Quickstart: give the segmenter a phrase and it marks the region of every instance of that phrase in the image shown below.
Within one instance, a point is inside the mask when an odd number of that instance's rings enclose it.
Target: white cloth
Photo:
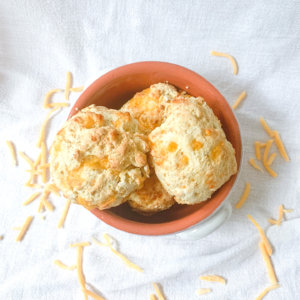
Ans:
[[[298,1],[135,1],[1,1],[0,6],[0,169],[1,183],[0,234],[5,236],[0,243],[0,299],[83,299],[76,272],[61,270],[52,263],[57,258],[70,265],[76,262],[76,252],[68,243],[89,240],[94,236],[101,239],[104,232],[108,232],[119,241],[121,251],[145,270],[144,275],[129,269],[106,248],[94,245],[84,249],[83,267],[87,282],[107,299],[120,300],[148,299],[153,290],[151,282],[160,282],[168,300],[200,299],[195,292],[200,287],[211,287],[214,291],[202,299],[253,299],[266,287],[270,285],[265,266],[258,247],[259,234],[246,217],[249,213],[263,226],[275,250],[272,259],[281,288],[271,292],[265,299],[300,299],[300,226],[299,209],[300,187],[300,138],[299,130],[300,100],[300,5]],[[64,88],[66,71],[70,70],[74,76],[74,86],[86,85],[101,75],[105,70],[129,63],[146,60],[156,60],[176,63],[196,71],[214,84],[231,104],[244,89],[248,95],[236,112],[242,129],[245,157],[237,189],[231,196],[232,204],[238,200],[246,182],[251,182],[251,194],[242,209],[233,211],[231,219],[213,234],[197,241],[183,241],[173,236],[149,237],[131,235],[114,229],[99,220],[82,207],[72,205],[64,229],[57,229],[57,223],[65,203],[64,199],[51,197],[56,209],[53,213],[47,212],[45,221],[37,215],[37,201],[24,208],[21,204],[33,191],[23,185],[28,177],[26,163],[19,157],[19,167],[13,168],[5,140],[12,140],[19,151],[24,151],[34,159],[39,152],[35,146],[40,126],[47,112],[42,109],[43,96],[52,88]],[[270,126],[280,132],[291,159],[288,164],[278,155],[273,166],[279,176],[274,180],[265,172],[261,174],[248,165],[248,159],[254,156],[253,141],[268,139],[258,122],[259,116],[264,116]],[[278,216],[278,206],[282,204],[295,210],[280,227],[268,225],[267,218]],[[68,107],[53,118],[47,140],[48,146],[68,114]],[[22,243],[14,241],[17,234],[13,227],[22,225],[28,215],[36,216]],[[239,73],[234,77],[230,61],[209,55],[210,50],[223,51],[235,56],[239,65]],[[199,281],[199,274],[219,274],[228,279],[227,285]],[[80,94],[71,93],[71,105]],[[63,100],[63,94],[55,95],[55,100]]]

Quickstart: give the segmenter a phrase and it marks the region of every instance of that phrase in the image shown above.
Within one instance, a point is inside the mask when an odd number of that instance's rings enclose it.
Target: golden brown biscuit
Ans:
[[[90,209],[96,207],[100,209],[104,209],[119,205],[124,202],[131,193],[142,187],[144,181],[149,175],[149,168],[146,154],[149,150],[145,135],[138,133],[138,122],[131,117],[129,113],[121,112],[103,107],[92,105],[79,112],[65,123],[64,127],[59,131],[51,147],[51,161],[50,168],[52,176],[56,185],[62,190],[65,197],[70,198],[73,202],[81,204]]]
[[[144,185],[140,190],[138,190],[130,195],[128,203],[134,210],[142,214],[149,215],[161,211],[165,210],[171,207],[175,203],[174,198],[167,193],[158,179],[154,172],[149,178],[145,180]]]
[[[176,88],[171,85],[164,83],[158,83],[151,86],[141,92],[135,94],[133,98],[128,101],[121,109],[121,111],[128,111],[134,118],[138,120],[140,127],[144,133],[148,135],[152,130],[158,126],[160,126],[163,120],[165,105],[169,102],[175,99],[178,95]],[[172,196],[167,193],[154,173],[150,178],[146,180],[143,187],[129,196],[129,205],[136,211],[143,214],[153,214],[153,213],[165,210],[171,207],[175,202]]]
[[[171,85],[164,83],[160,83],[149,86],[151,87],[140,92],[135,94],[135,96],[122,106],[121,111],[125,111],[129,112],[134,118],[138,120],[142,130],[145,134],[149,134],[152,130],[161,124],[163,120],[164,110],[166,104],[174,99],[178,94],[176,88]]]
[[[226,138],[225,134],[218,119],[203,99],[189,96],[183,94],[166,106],[165,112],[165,120],[161,126],[153,130],[149,135],[151,150],[154,162],[156,174],[164,187],[169,194],[175,196],[175,200],[179,203],[184,204],[195,204],[206,200],[237,171],[237,165],[235,157],[235,152],[231,144]]]

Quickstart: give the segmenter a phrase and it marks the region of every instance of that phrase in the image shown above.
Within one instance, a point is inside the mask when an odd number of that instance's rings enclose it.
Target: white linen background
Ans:
[[[83,299],[76,272],[61,270],[53,264],[53,259],[60,259],[69,265],[76,261],[76,250],[69,248],[69,243],[97,237],[101,240],[103,232],[108,232],[120,242],[120,250],[146,271],[143,275],[123,265],[108,249],[93,245],[84,249],[83,268],[87,281],[107,299],[121,300],[148,299],[153,290],[151,282],[161,282],[167,300],[200,299],[194,292],[201,287],[213,287],[213,292],[202,299],[254,299],[266,286],[270,285],[263,260],[258,247],[259,235],[247,218],[249,212],[264,227],[275,250],[272,259],[282,288],[271,292],[265,299],[300,299],[300,219],[299,215],[300,139],[299,129],[300,98],[300,3],[296,1],[172,1],[0,1],[0,177],[0,234],[5,236],[0,243],[0,299]],[[13,140],[18,150],[35,157],[39,151],[35,146],[40,126],[46,114],[42,107],[43,95],[52,88],[64,88],[65,72],[70,69],[74,76],[74,86],[86,85],[106,71],[121,65],[144,60],[166,61],[179,64],[197,72],[213,83],[231,104],[244,89],[248,96],[236,112],[243,133],[245,157],[238,185],[230,200],[234,203],[239,199],[246,181],[251,182],[251,195],[241,210],[234,210],[231,219],[214,233],[199,240],[183,241],[173,236],[149,237],[131,235],[111,228],[79,206],[72,205],[63,230],[56,228],[65,200],[52,197],[56,212],[46,214],[46,220],[41,220],[36,213],[37,202],[23,208],[21,204],[33,191],[23,186],[27,178],[24,170],[28,167],[20,158],[18,168],[12,167],[10,155],[4,140]],[[249,166],[247,160],[254,155],[253,141],[268,139],[257,120],[262,114],[272,127],[280,131],[292,162],[286,164],[279,155],[273,165],[279,176],[275,180],[266,173],[260,174]],[[280,203],[295,210],[280,227],[271,227],[266,223],[269,217],[277,217]],[[22,244],[15,242],[16,232],[11,228],[22,225],[27,216],[32,214],[36,216]],[[210,50],[227,52],[235,56],[239,65],[239,73],[234,77],[230,63],[226,59],[209,56]],[[68,107],[52,119],[48,138],[48,146],[68,114]],[[199,281],[200,274],[220,274],[228,279],[227,286]],[[75,102],[79,94],[71,93],[71,104]],[[63,100],[63,94],[54,99]]]

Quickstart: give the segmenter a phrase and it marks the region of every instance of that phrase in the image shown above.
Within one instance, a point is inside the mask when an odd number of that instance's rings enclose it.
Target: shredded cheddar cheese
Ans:
[[[32,222],[33,218],[33,216],[28,216],[25,221],[25,222],[22,226],[18,235],[16,239],[16,241],[22,241]]]
[[[10,141],[7,140],[6,143],[9,149],[12,159],[13,163],[16,167],[17,164],[17,161],[16,152],[14,144]]]
[[[54,260],[54,264],[63,269],[68,270],[72,270],[76,269],[76,265],[68,266],[63,263],[59,260]]]
[[[41,144],[41,164],[43,165],[47,163],[47,154],[46,145],[44,141],[42,141]],[[47,178],[47,170],[48,169],[44,168],[42,170],[42,182],[45,183],[48,181]]]
[[[240,103],[244,100],[247,95],[245,91],[243,91],[239,96],[236,101],[233,105],[232,108],[235,109],[239,106]]]
[[[69,103],[61,102],[57,102],[49,104],[49,107],[52,108],[61,108],[68,107],[69,105]]]
[[[255,299],[258,300],[262,300],[271,290],[279,288],[281,286],[278,284],[274,284],[276,285],[272,285],[264,289],[259,296]]]
[[[85,290],[85,277],[83,273],[82,262],[83,251],[83,247],[82,246],[78,246],[77,249],[77,272],[78,280],[80,284],[82,289]]]
[[[23,203],[24,206],[29,204],[34,201],[34,200],[40,196],[41,192],[36,192],[34,193],[24,202]]]
[[[46,208],[50,211],[54,211],[55,208],[54,207],[51,202],[48,201],[48,198],[50,194],[50,191],[49,191],[45,189],[43,192],[41,199],[41,201]]]
[[[43,108],[47,109],[47,108],[51,107],[50,105],[52,104],[50,103],[49,102],[51,98],[55,93],[61,92],[64,90],[60,89],[53,89],[48,92],[46,94],[44,98],[43,104]]]
[[[29,181],[25,183],[25,187],[36,188],[42,188],[42,185],[38,184],[35,184],[29,183]]]
[[[273,224],[274,225],[280,226],[283,220],[284,213],[288,213],[293,211],[294,210],[290,210],[284,209],[284,207],[285,206],[281,205],[279,207],[279,215],[278,220],[271,219],[273,218],[268,219],[269,223]]]
[[[260,118],[260,122],[263,127],[269,136],[275,139],[275,143],[281,155],[287,162],[290,160],[288,156],[285,148],[278,132],[279,131],[273,130],[272,131],[266,122],[261,116]]]
[[[60,219],[58,223],[58,228],[60,228],[64,226],[64,223],[68,213],[70,205],[71,205],[71,200],[69,199],[67,199],[66,202],[63,212]]]
[[[89,296],[96,300],[105,300],[104,298],[100,296],[95,293],[92,292],[92,291],[85,289],[83,292],[88,296]]]
[[[78,86],[80,87],[70,88],[71,93],[72,92],[82,92],[84,88],[84,86]]]
[[[256,169],[262,172],[263,172],[262,168],[259,168],[261,167],[256,164],[258,163],[256,163],[254,158],[250,158],[249,160],[249,164]]]
[[[80,243],[76,243],[70,244],[70,247],[83,247],[90,246],[90,242],[78,242]]]
[[[269,157],[266,163],[268,166],[271,166],[275,159],[277,155],[276,153],[272,153]]]
[[[221,283],[225,285],[226,283],[225,277],[224,279],[222,276],[216,275],[207,275],[205,276],[200,276],[200,279],[206,281],[217,282]]]
[[[212,292],[212,289],[208,288],[201,288],[196,291],[197,295],[204,295]]]
[[[267,220],[269,221],[268,222],[273,225],[279,225],[278,222],[278,220],[275,220],[271,218]]]
[[[65,94],[65,100],[69,100],[70,89],[72,84],[72,74],[69,72],[67,72],[66,75],[66,79]]]
[[[0,240],[3,240],[4,238],[4,236],[2,235],[0,235]]]
[[[19,151],[18,153],[20,156],[21,157],[27,162],[30,166],[31,167],[33,168],[34,164],[34,162],[23,152]]]
[[[157,298],[155,294],[151,294],[150,296],[150,300],[157,300]]]
[[[240,209],[248,197],[250,192],[250,183],[247,182],[245,186],[244,192],[243,193],[240,199],[236,205],[236,207],[235,205],[236,209]]]
[[[158,285],[159,284],[153,283],[152,284],[153,286],[157,295],[159,300],[166,300],[161,290]]]
[[[268,163],[264,162],[264,166],[267,171],[271,176],[275,178],[276,176],[277,178],[277,173],[268,165],[266,164]]]
[[[259,245],[260,249],[261,252],[265,263],[267,268],[268,275],[272,284],[274,284],[278,283],[278,281],[276,277],[274,269],[271,261],[270,256],[267,251],[267,250],[263,241],[260,241]]]
[[[275,139],[275,143],[281,155],[284,159],[284,160],[288,162],[290,160],[288,156],[285,148],[278,132],[277,131],[273,131],[274,139]]]
[[[263,229],[261,227],[254,219],[251,215],[248,215],[249,220],[252,222],[259,232],[260,235],[262,240],[265,245],[267,252],[271,257],[272,254],[272,248],[269,241],[268,240]]]
[[[41,198],[38,209],[38,213],[40,213],[44,211],[44,207],[45,207],[43,202],[42,198]]]
[[[271,168],[268,164],[267,162],[268,160],[268,154],[270,149],[272,145],[274,140],[268,140],[266,143],[266,145],[263,158],[263,164],[265,168],[270,175],[275,178],[277,175],[277,173],[272,169]]]
[[[269,139],[266,143],[265,152],[264,150],[263,158],[263,162],[266,163],[267,163],[268,154],[270,149],[272,145],[274,140],[272,138],[270,141]]]
[[[224,57],[229,59],[233,67],[233,74],[236,75],[237,75],[238,71],[238,66],[236,61],[234,57],[226,53],[219,52],[215,51],[211,51],[210,54],[214,56]]]
[[[35,162],[34,161],[34,166],[33,167],[35,168],[40,164],[41,160],[42,153],[40,151],[40,153],[37,158]]]
[[[266,132],[270,137],[273,137],[273,132],[270,128],[266,122],[263,117],[260,117],[260,122],[262,126]]]
[[[58,107],[56,108],[54,108],[49,111],[45,119],[42,124],[40,131],[39,138],[37,143],[37,147],[41,147],[41,146],[42,141],[45,141],[45,133],[47,124],[51,117],[53,113],[59,109]]]
[[[140,267],[133,263],[126,257],[121,253],[115,249],[113,248],[112,243],[110,237],[106,234],[104,234],[104,237],[107,243],[105,244],[104,244],[100,242],[96,239],[93,236],[92,241],[95,243],[101,246],[106,246],[117,256],[122,259],[125,264],[130,268],[134,269],[139,272],[143,272],[143,268],[142,270]]]
[[[261,143],[257,141],[256,140],[254,144],[255,148],[255,152],[257,160],[261,160],[261,154],[260,149],[261,147]]]
[[[45,190],[46,189],[50,191],[56,195],[58,197],[60,197],[59,191],[60,191],[58,187],[57,187],[53,184],[48,184],[45,186]]]

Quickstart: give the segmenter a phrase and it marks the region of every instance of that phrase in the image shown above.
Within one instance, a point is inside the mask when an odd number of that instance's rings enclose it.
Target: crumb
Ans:
[[[189,86],[185,86],[186,89],[189,89]]]
[[[75,111],[78,111],[78,107],[75,107]]]

